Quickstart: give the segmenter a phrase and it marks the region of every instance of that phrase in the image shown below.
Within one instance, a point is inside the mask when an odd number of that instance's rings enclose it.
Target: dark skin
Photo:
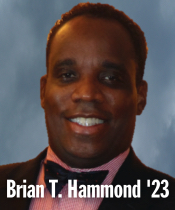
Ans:
[[[136,87],[136,73],[137,63],[135,60],[135,51],[129,35],[122,25],[116,21],[80,16],[71,20],[61,27],[55,36],[52,43],[49,57],[48,74],[41,77],[41,105],[44,109],[49,140],[49,144],[54,152],[60,159],[71,167],[80,168],[92,168],[104,164],[120,154],[130,147],[132,140],[135,126],[136,116],[141,114],[146,104],[147,85],[146,81],[142,81],[138,87]],[[70,120],[78,117],[100,119],[104,123],[90,126],[83,126]]]

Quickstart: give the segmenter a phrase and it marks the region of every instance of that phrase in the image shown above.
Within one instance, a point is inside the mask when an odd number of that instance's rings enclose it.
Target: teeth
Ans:
[[[76,117],[78,118],[73,118],[69,120],[72,122],[74,122],[80,125],[85,126],[91,126],[104,123],[104,120],[103,120],[96,118],[90,118]]]

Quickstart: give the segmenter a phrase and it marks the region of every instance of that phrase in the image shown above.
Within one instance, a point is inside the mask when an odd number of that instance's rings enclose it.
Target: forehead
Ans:
[[[135,53],[133,45],[129,34],[127,31],[118,21],[99,18],[95,18],[83,16],[79,16],[69,21],[62,26],[57,32],[53,39],[51,44],[51,48],[49,58],[49,62],[52,66],[58,59],[62,60],[66,58],[74,57],[75,60],[83,56],[86,60],[91,62],[93,57],[94,62],[99,61],[104,59],[111,60],[118,62],[117,60],[119,60],[126,64],[129,59],[135,59]]]

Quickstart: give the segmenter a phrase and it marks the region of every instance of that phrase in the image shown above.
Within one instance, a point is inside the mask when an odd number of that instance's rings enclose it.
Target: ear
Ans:
[[[47,74],[43,76],[42,76],[40,80],[40,94],[41,106],[44,110],[45,104],[45,92],[47,80]]]
[[[147,98],[147,94],[148,86],[146,81],[142,80],[141,84],[137,87],[137,115],[140,115],[144,109],[146,104]]]

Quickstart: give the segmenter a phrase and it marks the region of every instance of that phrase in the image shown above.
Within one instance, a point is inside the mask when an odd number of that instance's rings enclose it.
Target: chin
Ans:
[[[95,150],[91,148],[92,149],[87,149],[80,146],[80,147],[76,149],[77,148],[70,148],[67,152],[71,155],[77,158],[87,159],[92,158],[94,158],[98,156],[98,152]]]

